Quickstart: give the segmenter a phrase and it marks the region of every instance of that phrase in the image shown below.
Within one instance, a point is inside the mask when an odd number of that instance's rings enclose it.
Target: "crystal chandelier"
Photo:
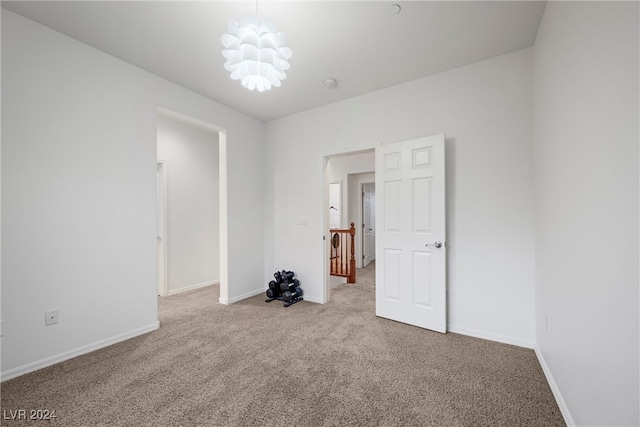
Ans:
[[[288,61],[292,55],[291,49],[284,46],[285,40],[285,32],[278,32],[275,23],[270,19],[259,21],[253,15],[245,15],[238,21],[230,18],[228,32],[220,38],[225,49],[221,52],[226,60],[224,67],[231,72],[230,77],[234,80],[240,80],[243,86],[251,90],[256,89],[260,92],[271,89],[272,86],[281,87],[281,81],[286,78],[285,70],[291,68]]]

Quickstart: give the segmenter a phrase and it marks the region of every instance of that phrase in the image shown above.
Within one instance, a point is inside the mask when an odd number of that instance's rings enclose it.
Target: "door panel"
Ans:
[[[379,232],[376,241],[376,254],[379,261],[376,266],[376,315],[398,321],[441,332],[446,332],[446,255],[445,234],[445,209],[444,134],[399,143],[383,145],[376,150],[376,209],[375,214]],[[441,247],[434,247],[435,242],[442,242]]]
[[[398,181],[386,181],[384,187],[384,192],[385,196],[383,204],[385,213],[384,218],[384,230],[387,232],[400,232],[400,203],[401,181],[397,180]]]
[[[419,252],[414,251],[413,254],[414,257],[413,262],[413,276],[414,304],[424,308],[427,308],[431,306],[430,295],[430,290],[431,286],[422,286],[423,281],[415,279],[417,278],[431,278],[431,254],[426,252],[419,251]]]
[[[401,251],[392,249],[386,249],[384,257],[385,272],[384,276],[387,286],[384,286],[384,291],[385,299],[394,302],[400,302],[400,288],[399,286],[401,277],[400,266],[400,261]]]
[[[430,214],[431,194],[430,190],[431,178],[417,178],[419,179],[414,179],[412,188],[413,192],[412,196],[414,201],[413,208],[413,229],[414,233],[430,233]]]

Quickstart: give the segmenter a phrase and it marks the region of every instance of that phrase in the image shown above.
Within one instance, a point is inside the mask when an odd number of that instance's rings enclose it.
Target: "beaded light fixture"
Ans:
[[[277,31],[276,23],[270,19],[260,21],[252,15],[244,15],[238,22],[234,19],[229,19],[228,33],[223,35],[221,39],[224,49],[222,53],[226,61],[224,65],[233,80],[240,80],[243,86],[251,90],[256,90],[260,92],[281,86],[281,81],[287,77],[285,71],[291,68],[288,61],[292,55],[291,49],[285,46],[285,33]]]

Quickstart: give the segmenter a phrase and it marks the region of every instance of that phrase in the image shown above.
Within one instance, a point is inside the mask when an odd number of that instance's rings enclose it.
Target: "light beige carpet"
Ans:
[[[54,425],[67,426],[288,426],[554,426],[565,425],[533,351],[450,333],[445,335],[374,317],[373,268],[358,271],[358,283],[335,287],[331,303],[322,306],[304,301],[284,309],[281,302],[265,303],[262,295],[228,306],[219,305],[217,286],[159,299],[161,328],[154,332],[1,384],[1,405],[6,414],[17,409],[54,409],[57,417]],[[2,420],[2,425],[29,425],[30,422]],[[42,426],[50,423],[37,421],[30,424]]]

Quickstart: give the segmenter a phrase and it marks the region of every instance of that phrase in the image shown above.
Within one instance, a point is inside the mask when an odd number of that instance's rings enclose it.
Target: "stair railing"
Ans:
[[[355,283],[356,279],[355,256],[355,245],[354,241],[355,231],[355,225],[352,221],[350,229],[330,229],[330,274],[336,276],[347,277],[347,283]]]

